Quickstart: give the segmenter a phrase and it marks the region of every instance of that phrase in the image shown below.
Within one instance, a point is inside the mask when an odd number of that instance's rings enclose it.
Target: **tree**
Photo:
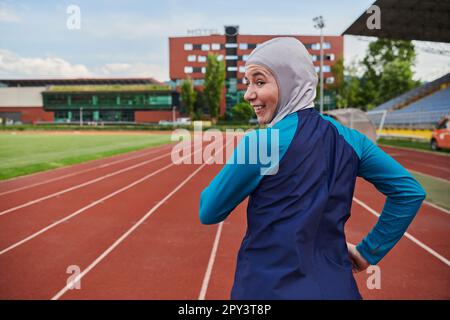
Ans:
[[[413,73],[408,62],[396,59],[391,62],[387,63],[384,67],[384,69],[379,82],[379,100],[383,102],[388,100],[415,87],[417,83],[412,79]]]
[[[415,62],[416,55],[414,46],[411,41],[384,39],[379,39],[370,43],[365,57],[362,62],[364,73],[362,77],[360,95],[363,105],[370,109],[409,90],[413,89],[419,83],[412,79],[413,75],[412,68]]]
[[[201,120],[203,116],[203,113],[205,109],[206,104],[204,94],[202,91],[198,90],[198,92],[196,89],[197,97],[194,106],[194,116],[196,120]]]
[[[197,93],[194,89],[191,79],[187,79],[182,82],[180,95],[183,102],[186,108],[186,113],[192,120],[194,116],[194,112],[193,109],[196,99]]]
[[[231,111],[233,116],[233,120],[240,121],[247,123],[248,123],[251,118],[253,117],[254,113],[254,111],[252,107],[249,103],[245,102],[241,102],[237,104],[231,109]]]
[[[204,89],[205,99],[208,105],[211,118],[212,122],[216,123],[219,112],[219,108],[223,90],[225,79],[225,65],[224,61],[218,61],[217,56],[213,54],[208,54],[207,59],[206,71],[205,75],[204,84]]]
[[[332,68],[332,71],[336,79],[335,83],[331,87],[331,89],[334,89],[336,93],[336,103],[338,108],[357,108],[361,107],[360,86],[360,80],[357,76],[357,70],[358,68],[355,62],[344,68],[343,60],[340,58]]]

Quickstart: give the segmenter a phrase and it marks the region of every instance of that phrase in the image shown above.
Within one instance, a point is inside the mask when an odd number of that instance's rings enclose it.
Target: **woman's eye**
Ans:
[[[262,81],[258,81],[255,83],[259,86],[261,86],[265,83]]]

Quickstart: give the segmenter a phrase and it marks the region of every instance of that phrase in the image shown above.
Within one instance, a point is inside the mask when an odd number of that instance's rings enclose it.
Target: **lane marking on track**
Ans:
[[[424,202],[425,204],[430,206],[441,211],[445,213],[450,214],[450,211],[433,203],[429,202],[425,200]]]
[[[42,172],[36,172],[32,173],[22,176],[14,177],[0,181],[0,186],[4,186],[4,185],[14,181],[20,180],[24,180],[28,178],[41,174],[45,173],[41,171]],[[84,164],[90,161],[100,161],[106,159],[106,158],[102,159],[93,159],[86,162],[79,163],[67,166],[60,167],[52,169],[50,170],[55,171],[59,171],[65,169],[66,169],[71,166],[75,166]],[[125,153],[121,154],[117,154],[110,157],[114,157],[123,156]],[[131,153],[142,151],[144,149],[139,150],[131,151]],[[165,145],[159,145],[154,148],[158,148]]]
[[[404,150],[408,152],[414,153],[418,153],[420,155],[424,155],[429,154],[438,157],[444,157],[442,158],[449,157],[450,155],[450,154],[440,152],[417,149],[408,148],[404,147],[394,146],[383,144],[376,144],[380,147],[389,149],[390,148],[396,150],[401,149],[399,150]]]
[[[19,241],[0,251],[0,255],[4,254],[21,245],[33,239],[38,236],[62,223],[67,221],[72,218],[89,209],[131,188],[149,178],[175,165],[173,162],[135,181],[130,184],[115,191],[99,199],[63,218],[55,222],[23,239]],[[181,159],[192,156],[191,154]],[[200,152],[198,151],[192,154]]]
[[[174,163],[171,163],[139,179],[126,186],[119,189],[97,200],[67,216],[53,223],[42,229],[19,241],[0,251],[0,255],[1,255],[27,242],[49,230],[64,222],[65,222],[83,212],[99,204],[104,202],[104,201],[113,197],[122,192],[127,190],[132,187],[157,174],[175,165]],[[197,151],[194,153],[186,156],[181,159],[191,156],[200,151]]]
[[[435,251],[413,236],[407,232],[406,233],[405,231],[404,236],[416,244],[442,262],[448,266],[450,266],[450,261]],[[353,201],[354,201],[371,213],[377,217],[381,216],[380,215],[379,213],[360,200],[355,197],[353,197]]]
[[[450,169],[449,169],[445,167],[438,166],[424,163],[408,159],[404,159],[404,161],[423,166],[444,171],[450,172]]]
[[[78,275],[73,279],[54,296],[50,300],[57,300],[63,295],[78,282],[110,253],[132,233],[136,229],[162,205],[170,198],[181,188],[205,166],[209,162],[207,161],[199,167],[184,180],[173,190],[165,197],[161,200],[149,211],[135,224],[118,239],[106,250],[85,269]],[[199,150],[198,152],[203,150]]]
[[[167,169],[174,164],[170,164],[153,172],[134,182],[102,198],[97,200],[82,208],[69,215],[64,218],[57,221],[40,230],[8,247],[0,251],[0,255],[1,255],[19,246],[24,243],[29,241],[43,233],[70,219],[91,208],[111,198],[120,193],[153,176]]]
[[[103,164],[90,168],[85,169],[60,176],[43,181],[21,187],[3,192],[0,193],[0,197],[1,196],[26,189],[31,188],[36,186],[63,179],[94,170],[111,166],[125,161],[132,160],[159,152],[167,148],[165,147],[160,150],[155,150],[135,156],[123,159],[121,159],[107,163]],[[41,173],[43,172],[38,172]]]
[[[125,168],[118,171],[101,176],[93,180],[89,181],[83,183],[46,196],[33,200],[21,205],[0,212],[0,216],[8,213],[22,208],[27,207],[40,202],[57,196],[86,186],[108,178],[136,168],[158,160],[165,157],[169,155],[170,157],[171,152],[159,156],[145,161],[137,164],[130,167]]]
[[[215,261],[217,251],[223,225],[223,221],[218,226],[209,260],[202,284],[200,293],[198,299],[199,300],[205,300],[205,298],[210,279],[212,273],[212,269]]]
[[[427,174],[416,170],[410,169],[406,167],[407,170],[411,172],[426,176],[430,178],[431,178],[448,183],[450,183],[450,180],[449,180],[442,178],[430,175],[431,174]]]

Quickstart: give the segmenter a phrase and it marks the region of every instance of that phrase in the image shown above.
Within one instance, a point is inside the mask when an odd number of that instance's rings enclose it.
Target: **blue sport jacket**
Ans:
[[[352,273],[352,265],[348,256],[344,226],[350,214],[356,178],[360,175],[388,197],[377,223],[366,237],[357,245],[357,249],[370,264],[377,264],[399,240],[418,211],[426,194],[419,184],[402,166],[356,130],[350,129],[312,109],[306,109],[290,114],[271,128],[255,130],[244,136],[220,172],[203,191],[200,198],[200,219],[203,224],[214,224],[223,221],[239,203],[249,196],[247,211],[247,230],[238,253],[235,277],[231,299],[360,299],[361,297]],[[271,163],[270,167],[278,166],[276,174],[261,174],[267,162],[250,160],[256,151],[249,148],[253,139],[264,142],[257,147],[264,146],[268,151],[275,147],[279,154],[277,163]],[[279,141],[274,147],[272,139],[262,139],[262,135],[271,134],[278,129]],[[240,157],[247,161],[236,161]]]

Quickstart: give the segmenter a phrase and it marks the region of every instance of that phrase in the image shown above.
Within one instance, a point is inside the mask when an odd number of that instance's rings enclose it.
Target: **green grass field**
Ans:
[[[446,182],[416,173],[412,173],[413,175],[419,182],[425,190],[427,194],[426,200],[444,208],[450,210],[450,196],[449,198],[450,190],[450,182]]]
[[[56,168],[64,166],[101,158],[113,155],[165,144],[170,142],[170,135],[153,134],[131,135],[122,134],[112,135],[78,134],[74,133],[70,134],[58,135],[42,133],[43,134],[18,134],[5,132],[0,135],[0,180],[3,180],[32,173]]]

